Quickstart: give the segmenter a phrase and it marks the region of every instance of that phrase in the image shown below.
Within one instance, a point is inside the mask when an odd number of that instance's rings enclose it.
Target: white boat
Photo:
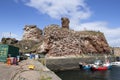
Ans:
[[[111,62],[111,65],[114,66],[120,66],[120,61],[114,61],[116,62]]]
[[[111,65],[114,66],[120,66],[120,57],[118,56],[117,55],[116,60],[115,62],[111,62]]]

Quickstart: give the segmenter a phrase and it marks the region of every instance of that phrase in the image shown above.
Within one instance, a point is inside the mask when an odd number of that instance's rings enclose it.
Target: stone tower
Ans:
[[[66,28],[69,29],[69,25],[70,21],[69,20],[67,17],[62,17],[61,20],[62,28]]]

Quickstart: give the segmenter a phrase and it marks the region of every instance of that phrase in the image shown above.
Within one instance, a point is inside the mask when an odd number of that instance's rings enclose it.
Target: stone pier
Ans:
[[[35,60],[32,60],[28,59],[30,60],[26,60],[19,63],[19,65],[12,65],[8,66],[7,64],[0,63],[0,80],[63,80],[61,79],[52,71],[45,66],[44,66],[39,62]],[[30,65],[34,65],[36,67],[32,70],[31,70],[27,67]]]

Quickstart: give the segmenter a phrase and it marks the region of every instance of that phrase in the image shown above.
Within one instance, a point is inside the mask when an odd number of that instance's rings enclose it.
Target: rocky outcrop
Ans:
[[[18,42],[19,41],[14,38],[2,38],[1,43],[4,44],[14,44]]]
[[[42,42],[37,42],[33,40],[22,40],[18,42],[19,43],[14,44],[14,46],[19,47],[19,51],[23,53],[34,53],[32,52],[36,53],[36,48],[37,48],[39,43],[40,43]]]
[[[40,29],[35,26],[37,25],[26,25],[24,29],[23,40],[33,40],[39,42],[42,40],[42,30],[40,30]]]
[[[47,54],[47,56],[61,56],[74,55],[78,55],[92,53],[110,53],[109,45],[108,44],[105,38],[103,33],[99,32],[91,31],[79,31],[69,30],[65,28],[60,28],[60,26],[56,25],[51,25],[47,26],[44,30],[44,42],[40,48],[39,46],[39,50],[43,50],[41,48],[45,49],[44,50]]]

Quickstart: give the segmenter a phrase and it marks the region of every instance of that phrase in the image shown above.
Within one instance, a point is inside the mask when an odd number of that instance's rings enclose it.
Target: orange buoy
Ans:
[[[11,58],[7,58],[7,64],[10,65],[11,65]]]

